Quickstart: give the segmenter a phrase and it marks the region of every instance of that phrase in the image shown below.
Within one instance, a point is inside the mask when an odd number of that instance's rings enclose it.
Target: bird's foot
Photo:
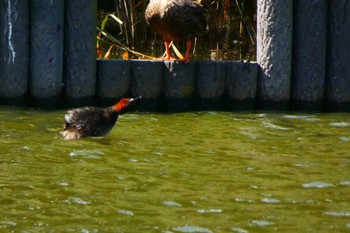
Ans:
[[[165,61],[178,61],[186,63],[189,63],[190,61],[188,57],[186,58],[187,57],[176,59],[172,57],[163,57],[162,60]]]
[[[189,57],[187,57],[185,56],[184,58],[180,59],[177,60],[179,61],[183,61],[181,62],[189,63],[190,62]]]
[[[176,60],[172,57],[170,56],[166,56],[161,58],[163,59],[161,60],[165,61]]]

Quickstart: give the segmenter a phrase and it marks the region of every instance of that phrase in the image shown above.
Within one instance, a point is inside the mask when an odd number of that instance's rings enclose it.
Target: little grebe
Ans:
[[[61,133],[64,139],[69,140],[73,139],[77,139],[89,136],[94,137],[107,135],[114,126],[117,121],[119,115],[123,114],[127,111],[127,107],[133,102],[141,98],[140,96],[136,98],[125,98],[121,99],[118,103],[110,107],[106,108],[87,107],[69,110],[65,116],[64,129]]]

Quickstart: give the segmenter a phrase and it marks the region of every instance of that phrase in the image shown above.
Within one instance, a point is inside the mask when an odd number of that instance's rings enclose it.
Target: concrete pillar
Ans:
[[[142,98],[139,102],[137,106],[139,111],[159,111],[161,107],[161,100],[163,88],[163,71],[164,65],[162,61],[147,61],[135,60],[132,61],[131,80],[131,96],[135,97],[142,96]]]
[[[30,0],[31,20],[31,28],[30,71],[30,93],[35,105],[52,108],[57,107],[59,105],[61,98],[63,83],[63,58],[64,36],[64,0]]]
[[[260,107],[264,109],[284,110],[288,109],[289,105],[291,84],[292,41],[293,13],[293,1],[279,0],[257,0],[257,11],[258,22],[257,27],[257,61],[260,66],[259,73],[259,99]]]
[[[64,54],[65,64],[64,71],[65,93],[68,105],[73,106],[90,105],[94,100],[96,88],[96,33],[97,17],[96,13],[97,7],[97,0],[71,0],[65,1],[66,5],[65,10],[65,49]]]
[[[194,82],[195,72],[194,62],[187,63],[180,61],[165,61],[164,78],[164,94],[166,109],[169,112],[175,112],[188,111],[193,110],[194,102],[193,103],[194,91]]]
[[[256,63],[234,62],[226,62],[226,82],[227,92],[226,105],[226,109],[239,111],[246,110],[254,110],[256,101],[257,90],[258,78],[258,66]]]
[[[314,1],[296,0],[294,9],[294,22],[293,45],[293,65],[292,92],[293,106],[295,110],[310,111],[321,111],[323,107],[325,90],[326,60],[326,44],[327,22],[327,0],[322,0]]]
[[[115,60],[104,59],[100,60],[97,60],[97,95],[99,104],[105,106],[110,106],[116,103],[120,98],[129,96],[130,84],[130,72],[131,62],[123,60]]]
[[[2,0],[0,4],[0,34],[1,32],[0,42],[0,104],[4,104],[23,105],[27,95],[28,85],[29,61],[29,4],[28,0]]]
[[[337,1],[328,1],[328,10],[329,14],[328,21],[329,26],[328,45],[328,59],[327,63],[328,67],[327,88],[328,110],[333,111],[350,111],[350,0],[339,0]]]
[[[222,110],[224,105],[225,81],[225,63],[220,61],[201,61],[196,63],[196,78],[195,82],[196,104],[196,108],[199,110]]]

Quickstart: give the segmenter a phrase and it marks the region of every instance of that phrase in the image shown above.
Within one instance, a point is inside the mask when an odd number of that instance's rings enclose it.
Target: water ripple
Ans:
[[[163,153],[156,151],[152,152],[153,155],[163,156]]]
[[[345,186],[350,186],[350,180],[348,180],[340,182],[340,185]]]
[[[128,216],[134,216],[134,213],[132,211],[126,210],[118,210],[117,213]]]
[[[201,214],[208,213],[221,213],[224,212],[220,209],[210,209],[206,210],[204,209],[200,209],[202,210],[197,210],[197,212]]]
[[[0,221],[0,225],[2,225],[13,226],[13,227],[17,226],[17,223],[12,221]],[[1,226],[0,228],[1,230]]]
[[[243,202],[248,203],[253,203],[256,201],[249,199],[235,198],[235,201],[238,202],[242,202],[245,203]]]
[[[186,226],[175,227],[177,228],[172,228],[173,230],[178,232],[193,233],[197,232],[202,233],[213,233],[212,231],[206,228],[204,228],[196,226],[184,225]]]
[[[338,211],[340,212],[336,211],[328,211],[330,212],[326,212],[323,214],[330,216],[345,217],[350,217],[350,211]]]
[[[101,159],[101,157],[100,156],[105,154],[101,151],[95,150],[76,150],[69,153],[70,158],[71,157],[81,157],[89,159]]]
[[[69,183],[65,182],[61,182],[57,184],[60,186],[69,186]]]
[[[318,166],[318,164],[314,163],[297,163],[293,164],[293,166],[298,167],[311,167]]]
[[[350,141],[350,138],[345,136],[341,136],[343,137],[339,137],[339,140],[346,142]]]
[[[271,198],[264,198],[260,200],[263,201],[261,202],[272,204],[280,203],[280,200]]]
[[[179,203],[171,201],[165,201],[164,200],[163,205],[171,207],[181,207],[183,206]]]
[[[264,127],[271,129],[286,131],[292,130],[290,128],[279,126],[275,124],[271,123],[263,123]]]
[[[230,229],[233,230],[231,231],[238,233],[248,233],[248,231],[244,229],[236,227]]]
[[[332,122],[334,123],[329,123],[330,126],[337,127],[349,127],[350,125],[350,123],[346,122]]]
[[[314,122],[319,121],[321,120],[312,115],[284,115],[283,118],[288,119],[292,119],[292,120],[296,119],[299,120],[297,119],[303,120],[309,122]]]
[[[24,146],[21,148],[28,151],[32,151],[33,149],[28,146]]]
[[[334,185],[332,184],[327,183],[323,182],[315,181],[316,182],[312,182],[301,185],[305,188],[323,188],[334,187]]]
[[[275,223],[264,220],[254,220],[250,222],[252,223],[250,224],[257,226],[265,227],[266,226],[275,225],[273,224]]]
[[[286,115],[282,116],[283,118],[290,119],[304,119],[309,117],[310,116],[300,115]]]
[[[91,202],[82,200],[81,198],[77,197],[71,197],[66,200],[64,201],[69,204],[75,203],[81,205],[87,205],[91,204]]]

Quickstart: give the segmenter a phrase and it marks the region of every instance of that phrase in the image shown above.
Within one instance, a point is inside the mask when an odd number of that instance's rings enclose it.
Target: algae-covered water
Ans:
[[[168,114],[134,113],[121,116],[117,125],[108,136],[74,141],[63,141],[60,136],[64,111],[43,111],[0,107],[0,232],[198,232],[202,233],[219,232],[350,232],[350,114],[312,114],[200,112]]]

